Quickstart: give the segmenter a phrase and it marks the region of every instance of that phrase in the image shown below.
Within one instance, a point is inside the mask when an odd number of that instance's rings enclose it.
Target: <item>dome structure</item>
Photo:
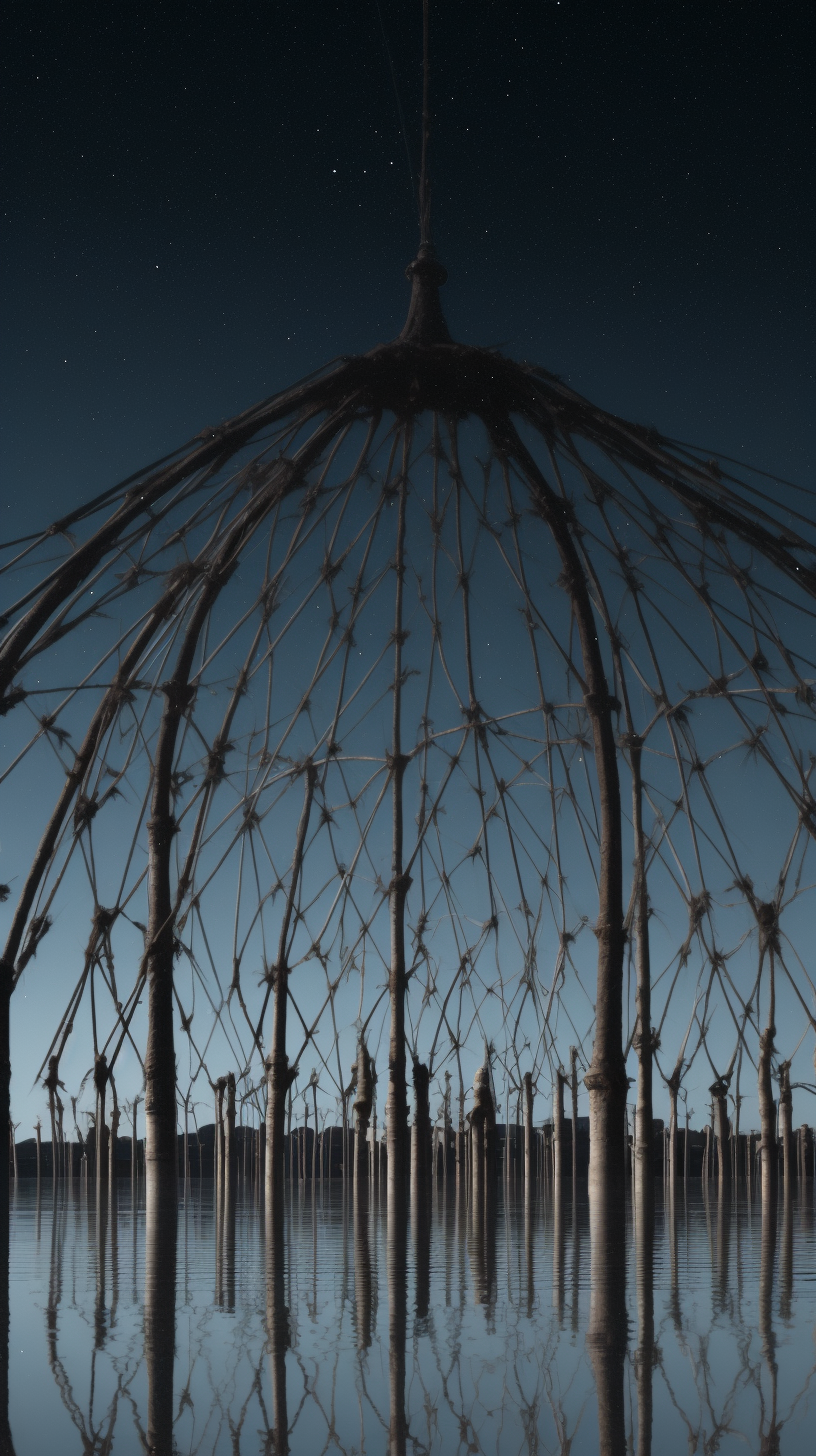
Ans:
[[[345,1112],[344,1071],[363,1039],[385,1096],[390,1171],[404,1167],[408,1132],[407,1055],[459,1091],[459,1118],[486,1040],[507,1091],[558,1086],[567,1045],[575,1044],[590,1098],[593,1178],[611,1188],[622,1180],[628,1053],[638,1055],[638,1147],[650,1149],[653,1055],[679,1053],[673,1095],[689,1058],[688,1005],[693,1046],[715,1056],[714,1023],[741,1048],[753,1037],[767,1095],[779,975],[813,1020],[796,950],[804,933],[814,830],[812,621],[816,576],[813,496],[603,411],[544,368],[451,340],[439,296],[446,275],[431,242],[424,152],[428,136],[427,63],[419,251],[407,270],[412,292],[402,335],[362,356],[344,357],[213,429],[35,534],[0,549],[5,598],[0,664],[10,874],[0,1000],[0,1079],[9,1109],[9,999],[28,967],[60,985],[53,1022],[42,1027],[42,1066],[53,1083],[72,1054],[96,1073],[99,1127],[121,1066],[145,1091],[149,1187],[175,1186],[177,1111],[231,1059],[241,1099],[266,1110],[270,1170],[282,1169],[285,1102],[305,1058]],[[730,1042],[711,1069],[731,1083]]]
[[[761,868],[729,831],[761,806],[778,859],[791,875],[812,842],[812,665],[807,651],[816,573],[809,501],[658,434],[603,412],[546,370],[449,339],[438,295],[444,273],[427,243],[407,271],[413,288],[406,327],[398,340],[334,364],[222,425],[3,554],[4,582],[15,585],[0,656],[8,794],[24,777],[30,785],[31,822],[15,824],[13,908],[3,961],[7,992],[58,933],[64,948],[85,916],[84,954],[59,952],[73,987],[42,1051],[59,1061],[92,1014],[93,1051],[113,1073],[124,1048],[143,1056],[150,1157],[175,1160],[176,1085],[213,1075],[210,1046],[229,1044],[246,1093],[267,1075],[279,1115],[292,1070],[310,1048],[340,1091],[337,1032],[363,1033],[387,1069],[389,1138],[406,1135],[406,1049],[465,1086],[486,1036],[519,1088],[526,1058],[536,1077],[559,1062],[559,1034],[585,1045],[593,1118],[624,1119],[626,1037],[652,1059],[632,1020],[648,1024],[647,898],[665,927],[655,938],[672,976],[705,991],[762,911]],[[758,794],[750,813],[728,770],[742,744]],[[639,1004],[623,988],[633,945],[639,968]],[[737,1020],[750,1000],[733,992]],[[741,906],[722,903],[732,885]]]

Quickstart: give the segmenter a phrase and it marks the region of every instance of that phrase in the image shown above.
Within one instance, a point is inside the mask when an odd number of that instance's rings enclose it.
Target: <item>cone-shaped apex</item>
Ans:
[[[447,281],[447,271],[437,258],[432,244],[422,243],[416,257],[406,268],[406,277],[411,281],[412,290],[408,313],[404,327],[400,335],[400,340],[422,345],[428,345],[452,342],[443,314],[439,297],[439,287]]]

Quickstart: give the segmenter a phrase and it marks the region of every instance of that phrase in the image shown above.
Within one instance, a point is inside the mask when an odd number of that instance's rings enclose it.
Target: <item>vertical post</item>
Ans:
[[[412,1130],[411,1149],[411,1188],[423,1201],[427,1200],[429,1179],[431,1168],[431,1130],[429,1096],[429,1073],[427,1067],[414,1058],[413,1065],[413,1078],[415,1102],[414,1122]]]
[[[638,1058],[638,1079],[635,1121],[635,1182],[645,1184],[647,1201],[653,1193],[653,1071],[654,1039],[651,1022],[651,992],[648,895],[646,872],[646,844],[643,826],[642,738],[630,732],[625,741],[629,751],[632,779],[632,803],[635,850],[636,899],[635,912],[636,958],[636,995],[637,1025],[633,1042]]]
[[[769,990],[767,1021],[759,1039],[758,1076],[758,1095],[761,1130],[761,1167],[763,1214],[764,1222],[766,1207],[770,1207],[771,1194],[775,1195],[778,1178],[778,1153],[776,1137],[776,1108],[772,1092],[771,1071],[775,1034],[775,914],[773,905],[760,905],[756,910],[760,933],[760,975],[766,952],[768,956]]]
[[[8,1418],[9,1374],[9,1246],[10,1230],[9,1207],[9,1159],[7,1154],[4,1161],[4,1170],[0,1185],[0,1449],[14,1450]],[[4,1118],[6,1127],[11,1123],[10,1100],[10,1000],[13,982],[13,964],[3,960],[0,964],[0,1117]]]
[[[553,1113],[553,1171],[556,1184],[560,1190],[564,1169],[564,1087],[566,1083],[566,1078],[560,1066],[556,1071],[556,1078],[554,1086]]]
[[[224,1121],[224,1097],[226,1086],[226,1078],[221,1077],[216,1081],[215,1104],[215,1127],[214,1131],[215,1143],[216,1178],[216,1197],[220,1199],[226,1179],[226,1145]]]
[[[674,1198],[676,1190],[678,1119],[678,1085],[669,1082],[670,1108],[669,1148],[668,1152],[669,1160],[669,1184]]]
[[[535,1159],[533,1111],[534,1101],[533,1094],[532,1073],[528,1071],[524,1075],[523,1081],[525,1101],[525,1165],[524,1170],[525,1184],[529,1194],[532,1188],[535,1175]]]
[[[120,1112],[114,1079],[112,1073],[108,1073],[112,1097],[111,1122],[108,1149],[108,1197],[112,1210],[115,1193],[117,1171],[116,1160],[116,1149],[120,1118]],[[114,1210],[112,1217],[116,1216]]]
[[[131,1166],[131,1181],[132,1197],[135,1204],[137,1176],[137,1110],[139,1099],[138,1095],[133,1099],[132,1110]]]
[[[298,883],[301,874],[307,834],[317,774],[314,764],[309,759],[304,766],[305,781],[304,798],[296,839],[289,886],[280,934],[277,961],[272,971],[274,994],[272,1045],[267,1064],[268,1097],[266,1130],[267,1134],[266,1179],[268,1192],[275,1180],[283,1184],[284,1177],[285,1123],[287,1093],[291,1109],[291,1084],[293,1073],[289,1068],[286,1040],[289,967],[288,962],[290,928],[293,916]],[[291,1142],[291,1116],[290,1112],[290,1146]]]
[[[94,1070],[94,1081],[96,1096],[95,1133],[96,1193],[98,1205],[103,1195],[107,1193],[108,1175],[109,1135],[105,1119],[106,1115],[106,1089],[109,1076],[106,1057],[102,1054],[95,1057]]]
[[[573,1045],[570,1049],[570,1062],[571,1066],[570,1077],[572,1121],[572,1168],[573,1198],[575,1201],[575,1194],[577,1182],[577,1118],[578,1096],[578,1085],[577,1066],[578,1050]]]
[[[224,1137],[224,1149],[225,1187],[230,1197],[234,1191],[237,1172],[236,1123],[236,1082],[234,1072],[229,1072],[226,1078],[226,1112],[223,1129]]]
[[[714,1101],[714,1113],[716,1121],[716,1131],[719,1165],[719,1189],[722,1196],[730,1186],[731,1160],[730,1135],[726,1096],[728,1083],[727,1079],[719,1078],[710,1088]]]
[[[446,1188],[449,1174],[448,1162],[450,1148],[451,1130],[451,1082],[450,1073],[445,1071],[445,1090],[443,1104],[444,1141],[443,1146],[443,1180]]]
[[[779,1122],[785,1196],[788,1197],[796,1176],[794,1161],[792,1118],[792,1092],[790,1084],[790,1061],[779,1063]]]
[[[403,434],[402,467],[399,488],[396,546],[394,564],[396,579],[395,595],[392,742],[388,762],[392,786],[392,849],[389,894],[390,941],[389,994],[390,1011],[387,1160],[388,1218],[395,1216],[397,1204],[404,1206],[406,1177],[407,1103],[405,1029],[405,907],[410,878],[405,874],[403,859],[403,782],[407,760],[402,751],[402,695],[403,681],[402,650],[406,635],[403,624],[406,513],[411,431],[407,427]]]
[[[354,1192],[355,1200],[362,1197],[367,1188],[369,1171],[368,1152],[368,1133],[373,1097],[373,1084],[370,1059],[364,1038],[361,1036],[358,1047],[356,1082],[356,1096],[353,1109],[355,1120],[354,1166]]]
[[[314,1192],[317,1186],[317,1173],[318,1139],[319,1128],[317,1102],[317,1076],[313,1074],[311,1080],[313,1098],[314,1128],[312,1150],[312,1164],[311,1168],[312,1190]]]

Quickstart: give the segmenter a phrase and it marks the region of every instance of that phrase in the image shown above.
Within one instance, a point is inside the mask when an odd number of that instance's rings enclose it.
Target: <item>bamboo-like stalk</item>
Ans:
[[[373,1312],[373,1290],[371,1253],[369,1232],[370,1182],[364,1177],[358,1180],[357,1175],[361,1160],[359,1156],[355,1154],[355,1177],[353,1209],[355,1314],[357,1349],[361,1351],[370,1348],[372,1340]],[[356,1137],[360,1137],[358,1117]]]
[[[106,1122],[106,1093],[109,1074],[106,1057],[98,1054],[95,1059],[93,1077],[96,1095],[95,1102],[95,1169],[97,1205],[107,1193],[109,1146],[109,1132]]]
[[[721,1196],[731,1186],[731,1151],[730,1132],[727,1105],[727,1091],[730,1077],[718,1077],[710,1089],[713,1099],[718,1158],[718,1182]]]
[[[400,479],[394,568],[396,577],[394,626],[393,632],[394,652],[392,739],[388,759],[392,788],[392,834],[391,879],[389,890],[390,952],[389,983],[389,1008],[390,1012],[387,1115],[387,1208],[390,1221],[399,1202],[404,1205],[407,1168],[407,1118],[408,1114],[406,1074],[405,1018],[406,969],[405,958],[405,906],[410,880],[403,869],[403,782],[407,760],[402,751],[402,697],[403,683],[402,650],[405,637],[403,626],[406,514],[410,444],[410,430],[406,428],[403,434],[402,470]]]
[[[389,1419],[388,1438],[388,1456],[406,1456],[407,1423],[405,1409],[407,1296],[407,1216],[406,1199],[389,1200],[386,1230],[386,1245],[388,1308]],[[387,1173],[389,1196],[392,1186],[390,1166]]]
[[[277,961],[271,973],[274,977],[274,1004],[271,1049],[266,1065],[268,1094],[266,1125],[266,1182],[268,1199],[274,1184],[279,1183],[282,1189],[285,1173],[285,1123],[287,1099],[297,1068],[290,1069],[286,1047],[289,968],[288,964],[289,936],[303,860],[317,773],[312,761],[307,761],[304,767],[304,800],[297,832],[289,885],[280,932]]]
[[[578,1049],[572,1045],[570,1049],[570,1078],[572,1125],[571,1154],[571,1166],[573,1189],[573,1200],[575,1204],[577,1179],[577,1120],[578,1098],[578,1082],[577,1067]]]
[[[638,1345],[634,1360],[637,1387],[638,1437],[637,1446],[638,1456],[651,1456],[653,1416],[653,1371],[655,1362],[654,1292],[654,1201],[650,1181],[641,1176],[636,1186],[634,1205],[636,1236],[636,1287],[638,1322]],[[673,1179],[669,1186],[669,1209],[673,1227],[675,1186]]]
[[[56,1187],[58,1176],[56,1103],[58,1087],[65,1085],[59,1081],[58,1059],[52,1056],[49,1060],[48,1072],[42,1083],[48,1092],[51,1133],[52,1159],[52,1182],[54,1194],[56,1193]]]
[[[226,1078],[226,1109],[224,1121],[224,1153],[225,1189],[228,1196],[234,1193],[237,1169],[236,1128],[236,1084],[234,1072],[229,1072]]]
[[[413,1063],[414,1109],[414,1118],[411,1140],[411,1187],[424,1202],[428,1201],[431,1167],[431,1126],[429,1096],[429,1074],[428,1067],[414,1058]]]
[[[116,1178],[116,1148],[120,1119],[120,1112],[114,1076],[109,1072],[109,1080],[112,1100],[110,1128],[108,1146],[108,1193],[109,1203],[112,1211],[111,1218],[115,1217],[113,1200],[115,1192]]]
[[[790,1061],[782,1061],[778,1065],[779,1087],[779,1139],[782,1155],[783,1183],[786,1198],[790,1195],[796,1176],[794,1157],[792,1117],[792,1094],[790,1082]]]
[[[174,1200],[162,1201],[156,1194],[161,1191],[154,1180],[146,1178],[144,1352],[148,1384],[147,1421],[147,1450],[156,1456],[172,1456],[174,1419],[173,1387],[175,1340],[177,1208]]]
[[[172,776],[179,725],[195,694],[189,679],[201,632],[218,595],[238,564],[241,549],[281,495],[317,457],[339,427],[338,416],[331,416],[299,451],[294,462],[280,461],[273,481],[263,488],[241,513],[206,572],[186,629],[171,678],[161,686],[165,699],[153,763],[151,817],[148,823],[149,847],[149,910],[146,940],[146,973],[149,991],[148,1024],[145,1060],[146,1183],[155,1185],[158,1197],[176,1202],[178,1174],[176,1080],[173,1016],[174,905],[171,893],[171,848],[176,825],[172,809]],[[284,997],[276,996],[276,1014],[283,998],[283,1044],[285,1061],[285,1010],[287,973],[283,972]]]
[[[535,1129],[533,1119],[534,1098],[532,1073],[528,1071],[523,1076],[525,1121],[524,1170],[525,1186],[528,1192],[532,1192],[536,1175],[535,1160]]]
[[[135,1203],[137,1184],[137,1112],[138,1104],[140,1099],[138,1095],[133,1099],[132,1108],[131,1163],[131,1185],[132,1197]]]
[[[449,1174],[449,1156],[452,1131],[451,1112],[451,1080],[450,1073],[445,1071],[445,1091],[443,1101],[443,1122],[444,1136],[442,1162],[443,1181],[446,1188]]]
[[[670,1120],[668,1146],[668,1157],[669,1161],[668,1178],[673,1198],[676,1191],[677,1159],[678,1125],[678,1098],[679,1088],[671,1080],[668,1087],[670,1102]]]
[[[155,753],[149,834],[149,909],[146,942],[146,972],[148,987],[148,1025],[145,1056],[145,1169],[147,1198],[163,1204],[176,1203],[178,1170],[176,1084],[173,1008],[174,917],[171,890],[171,856],[175,825],[172,776],[179,725],[195,694],[189,682],[195,650],[208,613],[233,564],[222,556],[218,566],[214,567],[194,606],[172,676],[161,688],[165,698]]]
[[[475,1074],[473,1091],[474,1101],[470,1116],[472,1159],[472,1206],[475,1218],[483,1219],[486,1200],[492,1196],[492,1158],[496,1119],[494,1098],[491,1085],[489,1050],[486,1046],[484,1061]]]
[[[373,1099],[373,1084],[371,1063],[364,1037],[360,1037],[358,1048],[356,1087],[356,1095],[353,1109],[355,1121],[354,1168],[354,1193],[355,1199],[361,1196],[369,1181],[368,1133]]]
[[[311,1169],[312,1191],[315,1192],[317,1185],[318,1132],[319,1133],[317,1098],[317,1077],[313,1074],[311,1080],[311,1084],[313,1096],[314,1130],[312,1148],[312,1160]]]
[[[185,1199],[186,1201],[188,1186],[190,1179],[189,1136],[189,1091],[184,1100],[183,1152],[183,1176],[185,1191]]]
[[[776,1340],[773,1325],[773,1293],[777,1230],[776,1184],[765,1173],[766,1158],[763,1146],[762,1159],[761,1205],[762,1209],[758,1308],[758,1328],[762,1352],[768,1370],[770,1388],[769,1429],[763,1433],[763,1450],[770,1452],[779,1449],[779,1434],[777,1420],[777,1400],[778,1366],[776,1355]]]
[[[586,576],[571,528],[571,507],[554,493],[508,418],[492,429],[495,450],[500,458],[514,457],[528,481],[535,506],[551,531],[562,565],[562,580],[573,612],[579,638],[584,676],[584,704],[591,724],[600,807],[600,831],[598,913],[594,929],[598,944],[594,1040],[590,1069],[583,1078],[590,1100],[590,1198],[596,1187],[613,1188],[622,1200],[625,1182],[622,1132],[628,1084],[622,1043],[624,930],[622,898],[622,853],[621,804],[615,726],[613,722],[614,701],[610,695]]]
[[[555,1182],[560,1186],[564,1172],[564,1136],[565,1132],[564,1115],[564,1089],[568,1080],[560,1067],[556,1071],[553,1093],[553,1173]]]
[[[565,1311],[565,1230],[563,1178],[559,1175],[554,1175],[552,1195],[553,1225],[553,1267],[552,1296],[559,1327],[563,1327]]]
[[[220,1206],[226,1179],[226,1142],[224,1120],[224,1099],[226,1087],[226,1077],[219,1077],[215,1085],[215,1123],[214,1127],[216,1194],[217,1202]]]
[[[632,774],[632,803],[634,846],[634,871],[636,882],[635,915],[636,957],[636,1000],[637,1022],[633,1043],[638,1057],[638,1077],[635,1119],[635,1185],[644,1184],[647,1200],[651,1193],[653,1181],[653,1078],[654,1038],[651,1021],[651,986],[648,894],[646,871],[646,844],[643,826],[642,738],[632,732],[626,738]]]
[[[767,1021],[759,1039],[758,1076],[758,1096],[761,1131],[761,1171],[763,1220],[766,1210],[775,1199],[778,1177],[778,1153],[776,1135],[776,1111],[771,1082],[771,1066],[774,1049],[775,1029],[775,969],[773,948],[769,946],[769,995]]]

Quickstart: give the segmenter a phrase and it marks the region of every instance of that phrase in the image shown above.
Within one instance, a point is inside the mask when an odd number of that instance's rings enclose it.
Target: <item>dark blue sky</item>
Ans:
[[[402,271],[416,244],[415,214],[383,33],[387,37],[413,151],[420,91],[421,4],[366,0],[358,5],[10,5],[5,15],[4,530],[52,516],[175,444],[341,352],[362,350],[400,330],[408,298]],[[472,342],[498,343],[562,373],[602,405],[797,478],[806,479],[812,395],[812,113],[813,10],[809,4],[493,4],[450,0],[433,6],[434,130],[432,162],[436,238],[451,275],[444,300],[453,333]]]

